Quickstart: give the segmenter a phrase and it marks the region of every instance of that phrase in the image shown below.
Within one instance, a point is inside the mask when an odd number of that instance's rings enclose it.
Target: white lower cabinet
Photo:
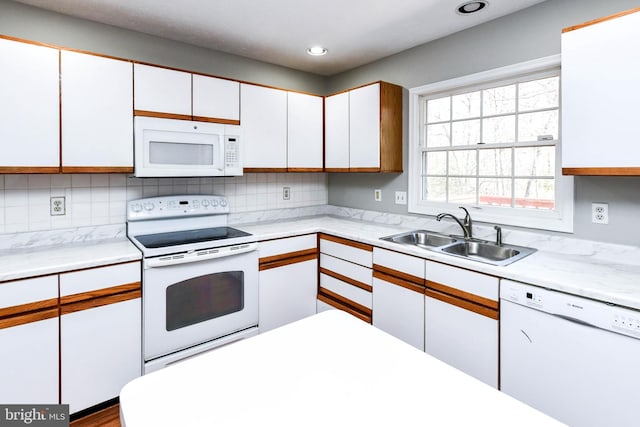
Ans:
[[[260,255],[259,294],[259,328],[261,333],[312,315],[316,313],[317,281],[318,270],[317,253],[317,238],[315,234],[260,242],[259,251]]]
[[[424,318],[425,312],[424,289],[424,263],[423,259],[378,248],[373,249],[373,325],[421,350],[424,350]]]
[[[425,352],[494,387],[498,387],[498,359],[499,345],[498,304],[499,278],[430,261],[426,261],[425,334]]]
[[[122,387],[128,382],[141,375],[141,331],[140,326],[141,298],[130,300],[63,315],[60,320],[61,336],[61,363],[62,403],[69,403],[71,413],[90,407],[118,396]]]
[[[58,345],[58,281],[57,274],[30,279],[18,280],[0,283],[0,404],[20,404],[31,403],[58,404],[58,362],[59,358]]]

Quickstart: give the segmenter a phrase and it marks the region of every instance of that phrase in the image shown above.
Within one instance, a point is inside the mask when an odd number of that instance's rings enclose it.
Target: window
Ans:
[[[433,214],[456,211],[458,206],[471,207],[474,219],[505,224],[572,232],[573,203],[572,178],[561,176],[560,107],[560,73],[558,56],[539,60],[422,87],[411,90],[411,123],[409,183],[410,198],[409,207],[410,212]]]

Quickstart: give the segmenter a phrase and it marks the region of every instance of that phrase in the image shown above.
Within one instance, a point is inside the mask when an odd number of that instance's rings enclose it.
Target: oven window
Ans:
[[[204,275],[173,284],[166,289],[166,328],[168,332],[191,325],[240,311],[244,308],[244,271],[231,271]]]

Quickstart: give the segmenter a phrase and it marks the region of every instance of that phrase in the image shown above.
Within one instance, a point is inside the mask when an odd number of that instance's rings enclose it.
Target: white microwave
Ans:
[[[139,177],[186,177],[209,176],[239,176],[243,174],[243,170],[240,141],[240,126],[211,123],[148,117],[135,117],[134,122],[134,176]]]

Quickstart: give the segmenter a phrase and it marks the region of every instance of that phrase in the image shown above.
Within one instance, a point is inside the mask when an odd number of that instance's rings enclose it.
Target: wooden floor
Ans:
[[[119,415],[119,404],[115,405],[71,422],[69,427],[121,427]]]

